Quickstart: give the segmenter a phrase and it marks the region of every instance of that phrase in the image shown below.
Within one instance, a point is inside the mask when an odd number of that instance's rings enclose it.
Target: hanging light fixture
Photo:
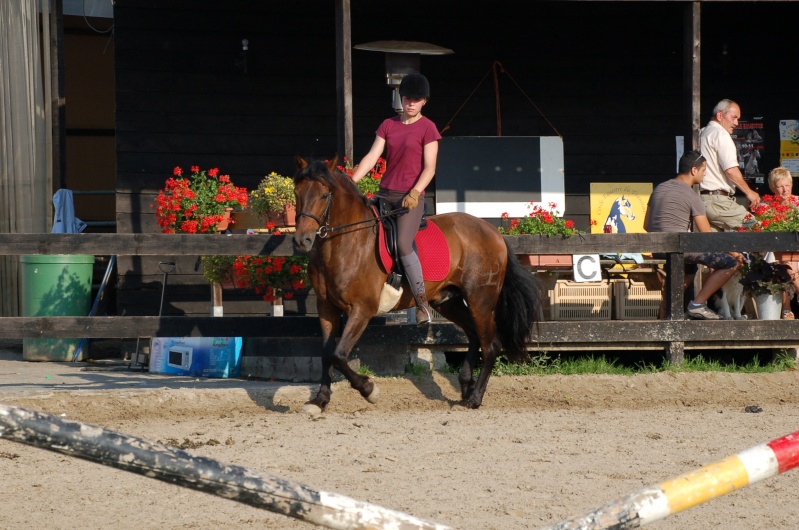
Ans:
[[[392,103],[394,110],[398,113],[402,113],[402,106],[399,94],[399,86],[405,75],[414,71],[420,72],[420,55],[446,55],[454,53],[453,50],[427,43],[410,41],[376,41],[357,45],[353,48],[368,51],[385,52],[386,78],[387,84],[392,90]]]

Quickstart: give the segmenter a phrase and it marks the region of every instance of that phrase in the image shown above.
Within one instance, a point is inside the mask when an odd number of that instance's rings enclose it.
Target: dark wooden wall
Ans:
[[[421,69],[431,80],[432,97],[425,111],[447,135],[497,135],[497,123],[492,64],[498,60],[506,70],[498,76],[502,135],[551,135],[557,130],[565,140],[566,214],[583,229],[588,229],[590,182],[661,182],[674,175],[675,135],[690,135],[690,109],[685,105],[683,30],[687,2],[531,2],[508,0],[468,4],[455,0],[438,0],[408,11],[392,3],[352,0],[352,44],[380,40],[422,41],[453,49],[454,55],[421,57]],[[115,0],[117,184],[118,232],[157,232],[150,204],[174,166],[218,167],[238,184],[251,188],[269,171],[292,174],[294,154],[330,158],[336,151],[335,0],[264,1],[158,0]],[[711,2],[702,4],[702,123],[718,100],[727,96],[740,102],[745,116],[764,115],[766,130],[765,169],[778,165],[777,120],[795,116],[796,69],[789,62],[795,4],[788,2]],[[364,156],[380,121],[392,113],[382,53],[352,50],[355,157]],[[162,276],[155,261],[135,258],[120,260],[120,313],[156,314]],[[180,258],[167,297],[170,314],[207,312],[210,308],[205,284],[198,292],[194,260]],[[250,41],[245,72],[240,43],[244,37]]]

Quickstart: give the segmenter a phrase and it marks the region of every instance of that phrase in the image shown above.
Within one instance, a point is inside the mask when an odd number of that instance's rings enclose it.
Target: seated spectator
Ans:
[[[644,223],[644,227],[647,232],[691,232],[691,225],[697,232],[711,232],[711,228],[705,212],[705,204],[692,187],[702,181],[707,165],[705,158],[695,150],[686,153],[680,158],[677,177],[656,186],[650,198]],[[707,300],[731,278],[744,261],[744,256],[738,253],[684,253],[684,263],[694,265],[701,263],[713,270],[705,281],[701,289],[688,304],[686,314],[689,318],[705,320],[720,320],[721,316],[707,306]]]
[[[768,184],[770,189],[781,206],[790,206],[795,208],[799,207],[799,196],[792,195],[793,178],[789,170],[783,167],[777,167],[770,172],[768,178]],[[782,319],[794,319],[795,317],[791,309],[791,299],[787,293],[783,293],[782,315]],[[792,261],[784,261],[793,271],[792,278],[799,294],[799,263]]]

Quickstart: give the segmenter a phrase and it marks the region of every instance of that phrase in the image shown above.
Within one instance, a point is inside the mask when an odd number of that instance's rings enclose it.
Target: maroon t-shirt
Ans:
[[[424,116],[414,123],[408,125],[401,123],[401,115],[384,120],[375,134],[386,141],[386,171],[381,182],[381,188],[405,193],[409,191],[417,181],[424,166],[423,156],[424,146],[434,141],[438,141],[442,138],[435,125],[431,120]]]

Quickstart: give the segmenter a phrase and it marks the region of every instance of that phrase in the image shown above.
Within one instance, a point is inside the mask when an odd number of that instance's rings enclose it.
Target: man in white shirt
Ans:
[[[736,147],[731,135],[739,120],[741,113],[739,105],[732,100],[724,99],[717,104],[713,110],[713,117],[705,128],[700,130],[700,150],[707,163],[706,174],[700,186],[700,194],[705,206],[707,217],[713,231],[724,231],[738,228],[744,224],[744,219],[749,213],[745,207],[736,202],[734,197],[736,188],[740,189],[750,202],[750,209],[756,208],[760,201],[760,196],[748,186],[744,179],[739,167]]]

